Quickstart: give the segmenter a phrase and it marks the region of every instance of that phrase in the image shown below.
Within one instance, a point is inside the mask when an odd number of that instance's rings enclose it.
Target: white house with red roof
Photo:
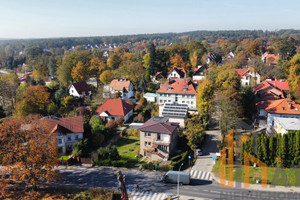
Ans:
[[[123,118],[125,122],[133,116],[133,106],[121,99],[108,99],[99,107],[97,109],[95,113],[95,114],[99,116],[105,121],[111,120],[115,120],[118,118]]]
[[[158,94],[158,102],[157,102],[160,106],[160,110],[165,103],[175,103],[184,104],[188,105],[189,110],[192,111],[197,111],[196,104],[196,91],[194,86],[192,82],[188,79],[169,79],[164,83],[156,93]]]
[[[275,55],[276,54],[270,54],[269,52],[265,52],[262,56],[261,58],[263,62],[267,64],[267,65],[271,65],[276,66],[279,59],[279,54]]]
[[[244,69],[235,69],[235,70],[238,74],[240,77],[241,81],[241,85],[244,86],[249,86],[253,83],[256,84],[260,83],[260,75],[258,73],[254,72],[253,68],[251,67]]]
[[[182,78],[186,78],[186,71],[182,68],[174,67],[169,73],[167,76],[167,79],[171,79],[170,78],[174,79],[178,78],[178,79]]]
[[[198,67],[194,69],[193,75],[192,78],[195,83],[196,83],[205,78],[204,71],[208,69],[208,66],[206,65],[199,65]]]
[[[274,80],[276,81],[272,80],[267,80],[265,81],[277,88],[281,90],[282,91],[288,91],[289,89],[289,85],[287,81],[281,80]]]
[[[122,97],[122,99],[128,99],[134,97],[134,90],[133,85],[129,80],[121,79],[113,79],[110,84],[105,86],[104,87],[105,90],[109,92],[113,95],[116,93],[120,92]]]
[[[300,104],[297,103],[289,99],[279,99],[281,100],[276,100],[274,101],[266,108],[265,109],[268,114],[267,119],[267,133],[271,135],[273,135],[275,134],[274,129],[275,118],[295,118],[300,119]]]
[[[92,93],[91,94],[91,90],[90,88],[86,82],[87,81],[79,81],[81,82],[72,83],[69,87],[69,94],[70,96],[79,97],[89,97]]]
[[[72,152],[72,146],[77,143],[77,142],[83,138],[84,128],[83,123],[83,117],[81,116],[75,116],[77,117],[59,118],[46,118],[51,130],[52,130],[51,133],[56,133],[57,135],[57,139],[59,150],[59,152],[63,154]]]

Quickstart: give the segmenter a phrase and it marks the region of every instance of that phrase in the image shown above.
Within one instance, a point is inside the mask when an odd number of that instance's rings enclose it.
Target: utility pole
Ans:
[[[183,163],[182,163],[179,168],[178,176],[177,189],[177,197],[179,200],[179,186],[180,174],[180,170],[183,165]]]

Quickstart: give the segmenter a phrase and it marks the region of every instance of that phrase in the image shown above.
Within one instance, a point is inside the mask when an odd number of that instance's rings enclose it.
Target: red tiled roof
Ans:
[[[272,104],[275,100],[268,100],[264,101],[261,101],[257,103],[256,104],[257,109],[265,109]]]
[[[108,99],[99,107],[97,109],[95,113],[99,115],[104,112],[105,112],[110,115],[117,116],[123,116],[123,117],[133,109],[133,106],[129,104],[121,99]]]
[[[266,81],[271,84],[275,87],[276,87],[281,90],[289,90],[289,86],[287,81]]]
[[[46,119],[49,124],[50,128],[53,131],[51,132],[58,131],[59,131],[63,133],[83,133],[84,131],[83,121],[83,117],[81,116],[75,116],[77,117],[60,118],[56,118]]]
[[[144,125],[139,128],[139,130],[146,132],[164,133],[165,134],[172,134],[176,129],[179,125],[178,123],[162,122],[160,122],[154,121],[150,119]]]
[[[196,94],[196,91],[192,83],[187,79],[176,79],[170,80],[172,79],[168,80],[167,80],[156,93],[166,93],[183,94]]]
[[[90,91],[91,91],[91,90],[87,83],[85,82],[87,81],[82,81],[74,83],[69,86],[70,87],[73,85],[78,93],[81,94],[84,92],[86,92],[86,93]]]
[[[265,110],[269,113],[280,114],[291,114],[300,115],[300,104],[298,104],[295,102],[289,99],[280,99],[282,100],[277,100],[272,102]]]
[[[275,87],[271,84],[266,81],[264,81],[254,86],[253,89],[254,94],[258,97],[259,101],[274,100],[280,99],[284,98],[284,93],[279,89]]]
[[[253,70],[253,68],[251,67],[248,68],[244,69],[235,69],[235,70],[239,75],[241,79],[243,76],[250,76],[246,74],[248,72]]]
[[[127,92],[130,85],[130,81],[129,80],[125,81],[127,80],[121,80],[115,79],[111,81],[110,86],[113,90],[118,91],[123,91],[124,87],[126,90]]]

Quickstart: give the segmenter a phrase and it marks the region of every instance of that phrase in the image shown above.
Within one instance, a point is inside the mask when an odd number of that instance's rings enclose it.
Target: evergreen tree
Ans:
[[[149,51],[150,55],[149,64],[148,70],[150,75],[155,75],[156,71],[157,73],[156,57],[156,50],[154,45],[153,42],[150,46]]]

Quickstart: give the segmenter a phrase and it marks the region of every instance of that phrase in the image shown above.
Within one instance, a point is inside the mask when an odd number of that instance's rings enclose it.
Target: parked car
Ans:
[[[201,150],[202,149],[196,149],[196,155],[198,156],[202,156],[203,154]]]
[[[177,183],[178,181],[178,175],[179,177],[179,183],[182,184],[190,184],[190,174],[189,172],[179,171],[169,171],[162,177],[162,181],[166,183]]]

